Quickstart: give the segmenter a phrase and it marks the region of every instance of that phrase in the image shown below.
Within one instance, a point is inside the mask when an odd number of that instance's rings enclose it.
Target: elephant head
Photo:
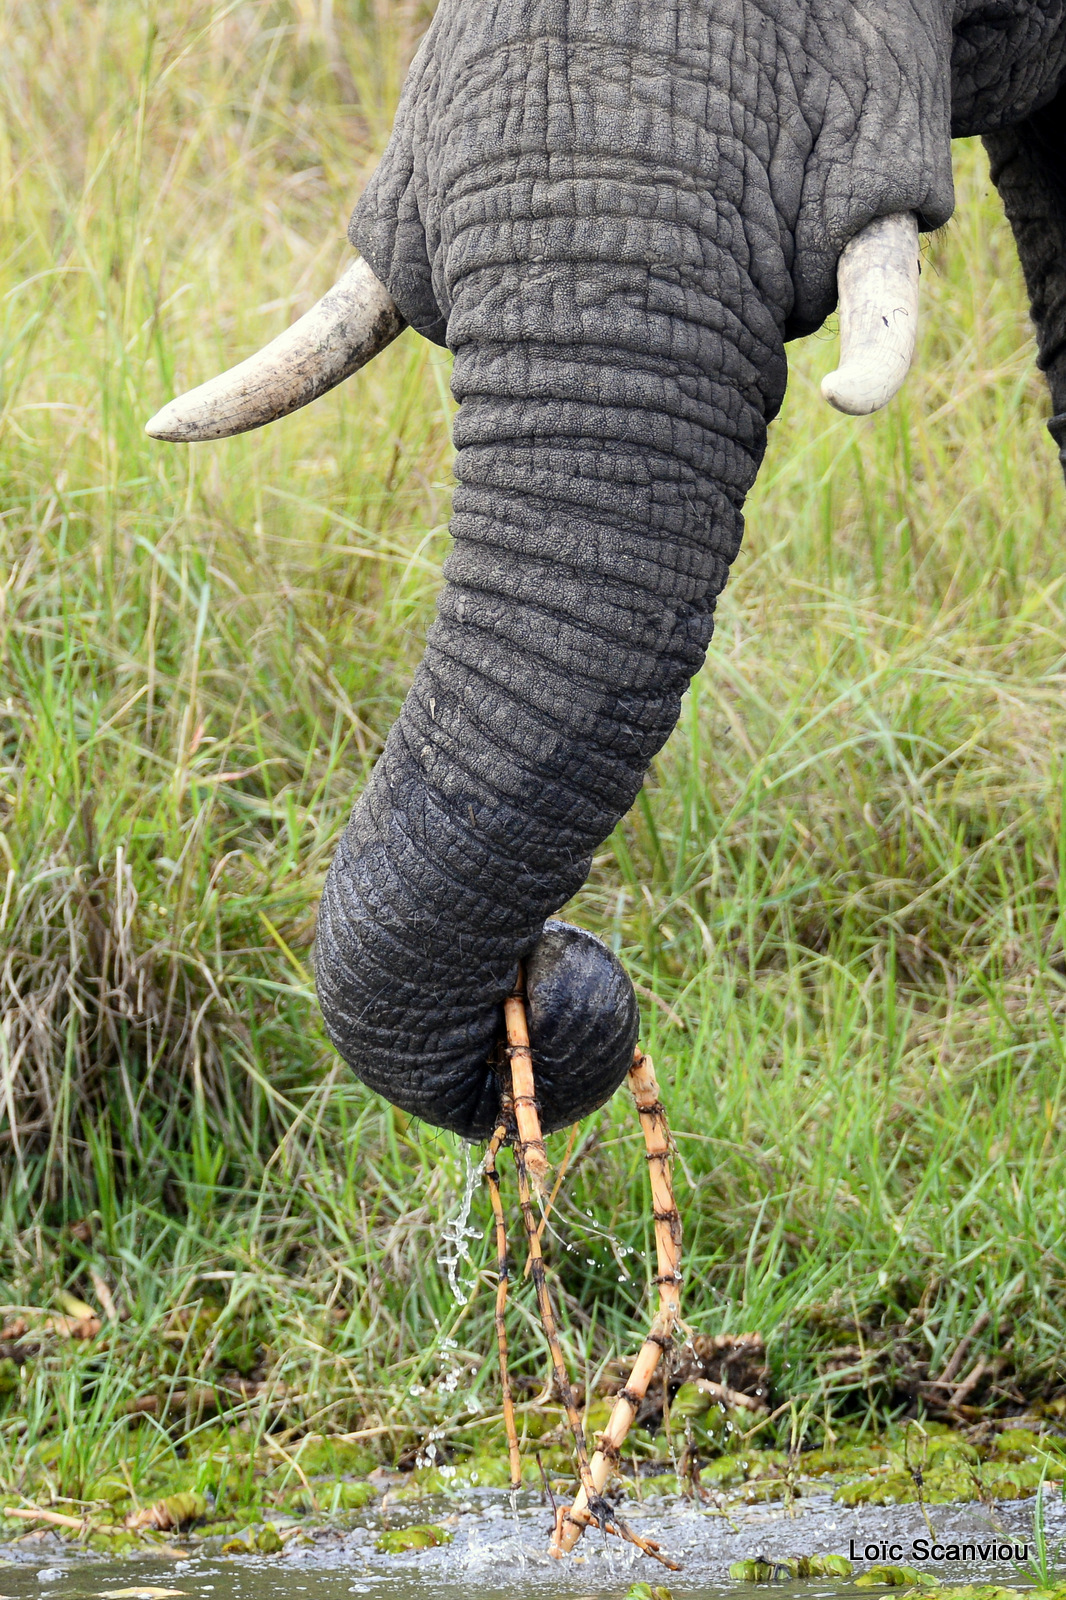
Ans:
[[[716,600],[740,546],[743,507],[786,385],[785,342],[819,327],[841,296],[844,360],[825,392],[842,410],[871,411],[900,385],[914,340],[919,232],[943,225],[952,213],[951,136],[984,133],[1026,270],[1060,443],[1066,436],[1066,0],[442,0],[407,79],[391,141],[350,222],[361,259],[315,309],[260,355],[164,409],[148,428],[155,437],[189,441],[238,432],[284,415],[340,381],[408,325],[454,352],[456,475],[452,555],[424,658],[382,755],[341,839],[324,888],[315,947],[318,994],[331,1039],[365,1083],[425,1121],[478,1139],[495,1123],[501,1007],[525,961],[544,1125],[556,1128],[601,1103],[625,1076],[638,1028],[634,990],[614,957],[594,938],[550,919],[585,881],[593,853],[632,803],[708,647]]]

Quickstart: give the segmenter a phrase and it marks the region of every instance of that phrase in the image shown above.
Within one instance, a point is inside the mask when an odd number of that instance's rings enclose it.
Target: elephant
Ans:
[[[1066,0],[493,0],[441,0],[407,76],[390,141],[353,214],[348,235],[360,256],[317,306],[261,353],[165,407],[147,426],[153,437],[186,443],[234,434],[283,416],[340,382],[407,327],[453,351],[455,489],[445,581],[415,680],[335,851],[318,912],[314,972],[329,1037],[362,1081],[413,1116],[474,1142],[490,1134],[499,1115],[502,1005],[524,970],[543,1127],[556,1130],[602,1104],[626,1076],[639,1028],[634,988],[614,953],[555,915],[583,885],[595,851],[632,804],[709,646],[717,600],[740,548],[743,508],[786,388],[786,342],[818,329],[840,301],[842,360],[823,392],[842,411],[872,411],[900,387],[913,348],[921,235],[953,215],[951,138],[981,134],[1017,244],[1052,402],[1051,432],[1066,465]]]

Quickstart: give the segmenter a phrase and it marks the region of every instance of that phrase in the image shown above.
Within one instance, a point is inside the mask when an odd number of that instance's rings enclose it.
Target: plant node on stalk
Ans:
[[[617,1397],[614,1409],[591,1460],[559,1339],[533,1203],[534,1193],[543,1206],[550,1172],[539,1118],[524,996],[524,979],[520,970],[515,992],[504,1002],[508,1064],[501,1090],[501,1116],[482,1165],[489,1188],[496,1234],[498,1276],[495,1317],[504,1415],[513,1490],[521,1485],[521,1464],[508,1369],[505,1314],[510,1278],[510,1262],[496,1159],[503,1144],[513,1144],[520,1205],[540,1318],[549,1347],[555,1381],[574,1440],[580,1488],[571,1508],[558,1508],[550,1552],[558,1558],[572,1549],[590,1522],[630,1543],[674,1571],[678,1565],[662,1553],[657,1543],[632,1531],[602,1494],[661,1356],[672,1347],[674,1330],[679,1321],[681,1225],[673,1194],[670,1164],[672,1145],[651,1059],[637,1051],[628,1076],[643,1131],[650,1177],[657,1257],[658,1310],[626,1385]]]

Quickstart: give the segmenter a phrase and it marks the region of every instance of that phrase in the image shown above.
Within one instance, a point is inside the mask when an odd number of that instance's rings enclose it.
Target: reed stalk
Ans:
[[[511,1081],[503,1090],[504,1122],[508,1108],[513,1110],[515,1129],[514,1150],[520,1205],[528,1246],[528,1267],[533,1279],[541,1322],[548,1343],[556,1386],[564,1407],[575,1446],[580,1487],[574,1510],[580,1506],[581,1521],[572,1543],[592,1520],[606,1533],[612,1533],[676,1571],[676,1565],[661,1553],[658,1544],[635,1533],[601,1495],[608,1471],[603,1469],[598,1483],[589,1458],[581,1416],[576,1403],[560,1343],[541,1247],[541,1231],[534,1213],[531,1162],[535,1162],[540,1181],[538,1196],[543,1202],[549,1170],[536,1100],[532,1057],[525,1006],[523,977],[520,971],[515,993],[504,1003]],[[650,1059],[636,1056],[629,1077],[642,1119],[651,1170],[659,1261],[660,1317],[669,1298],[669,1285],[673,1283],[673,1312],[676,1317],[680,1279],[670,1266],[680,1250],[680,1223],[673,1201],[669,1170],[669,1137]],[[506,1335],[500,1320],[496,1323],[501,1352],[501,1373],[505,1370]],[[563,1520],[569,1514],[559,1509],[551,1548],[555,1555]],[[515,1437],[511,1471],[514,1484],[517,1441]],[[502,1299],[498,1288],[496,1313],[502,1318]],[[672,1320],[663,1336],[669,1345]],[[498,1187],[490,1178],[490,1191],[498,1196]],[[497,1216],[498,1242],[503,1210]],[[657,1337],[654,1325],[646,1345]],[[491,1145],[493,1173],[496,1152]],[[675,1220],[671,1223],[666,1200]]]
[[[621,1446],[636,1417],[653,1374],[664,1352],[672,1349],[673,1331],[680,1318],[681,1253],[682,1233],[680,1217],[674,1200],[671,1171],[672,1142],[651,1059],[638,1051],[629,1073],[629,1085],[634,1097],[644,1137],[650,1178],[658,1268],[654,1281],[660,1294],[657,1313],[624,1388],[619,1392],[610,1418],[589,1466],[594,1495],[600,1497],[610,1475],[619,1462]],[[584,1481],[571,1508],[559,1511],[552,1543],[552,1555],[560,1557],[573,1549],[587,1525],[595,1518]]]
[[[517,1132],[516,1154],[520,1151],[536,1197],[543,1200],[550,1172],[535,1094],[532,1056],[525,1003],[524,973],[520,965],[514,992],[505,1000],[504,1011],[507,1040],[507,1053],[511,1070],[511,1089]]]

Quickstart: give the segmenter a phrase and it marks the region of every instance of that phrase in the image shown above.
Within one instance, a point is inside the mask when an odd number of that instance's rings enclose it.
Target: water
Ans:
[[[482,1236],[482,1229],[470,1226],[469,1221],[474,1195],[482,1180],[482,1169],[480,1161],[475,1159],[471,1149],[468,1145],[464,1150],[465,1165],[463,1187],[456,1210],[448,1220],[442,1231],[440,1248],[436,1257],[437,1264],[445,1269],[454,1300],[459,1307],[466,1305],[476,1282],[469,1242]],[[472,1269],[469,1278],[463,1278],[460,1271],[464,1263]]]
[[[930,1540],[918,1506],[843,1508],[827,1494],[809,1495],[796,1503],[792,1517],[781,1505],[744,1507],[725,1516],[678,1501],[627,1504],[627,1519],[684,1565],[680,1573],[669,1573],[631,1548],[587,1533],[576,1556],[557,1563],[547,1553],[551,1514],[535,1494],[523,1491],[517,1516],[511,1512],[506,1491],[473,1491],[459,1503],[427,1500],[391,1514],[392,1526],[436,1520],[453,1534],[452,1544],[401,1556],[385,1556],[373,1549],[381,1524],[376,1510],[348,1516],[343,1527],[315,1530],[312,1544],[296,1542],[278,1557],[232,1558],[191,1551],[188,1559],[145,1554],[120,1563],[75,1553],[50,1535],[0,1548],[0,1555],[14,1564],[0,1567],[0,1600],[94,1600],[106,1591],[147,1586],[175,1590],[190,1600],[342,1600],[352,1595],[381,1600],[513,1600],[530,1595],[552,1600],[619,1600],[635,1580],[666,1584],[678,1600],[769,1600],[770,1591],[728,1580],[729,1563],[760,1555],[772,1560],[819,1551],[855,1555],[861,1571],[864,1546],[877,1544],[880,1560],[917,1566],[946,1583],[994,1580],[1020,1586],[1033,1582],[1011,1560],[948,1560],[947,1548],[1009,1536],[1019,1546],[1032,1540],[1033,1500],[997,1504],[992,1512],[978,1504],[929,1507],[935,1533],[946,1553],[940,1560],[915,1558],[914,1541]],[[880,1590],[857,1591],[846,1581],[812,1580],[780,1585],[806,1600],[877,1600]],[[1045,1497],[1047,1535],[1051,1548],[1066,1535],[1066,1510],[1057,1491]]]

